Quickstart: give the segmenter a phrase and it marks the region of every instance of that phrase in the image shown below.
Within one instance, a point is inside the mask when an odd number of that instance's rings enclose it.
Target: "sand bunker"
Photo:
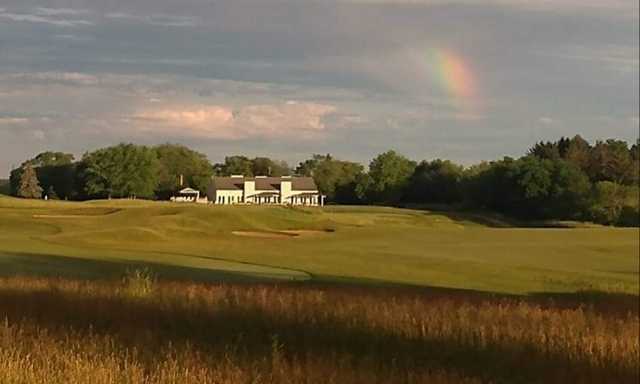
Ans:
[[[315,230],[284,230],[282,231],[233,231],[232,234],[238,236],[248,237],[263,238],[270,238],[274,239],[307,237],[317,235],[325,234],[331,231]]]

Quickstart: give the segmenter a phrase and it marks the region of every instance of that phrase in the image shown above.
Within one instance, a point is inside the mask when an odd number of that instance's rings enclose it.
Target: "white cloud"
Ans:
[[[552,125],[555,121],[553,118],[544,116],[539,118],[538,121],[539,122],[544,125]]]
[[[167,26],[182,27],[195,26],[197,23],[197,18],[188,16],[177,16],[162,14],[140,15],[118,12],[114,12],[112,13],[108,13],[104,16],[109,19],[132,21],[144,23],[152,25]]]
[[[91,41],[95,40],[95,38],[90,36],[83,36],[71,34],[58,34],[53,36],[55,39],[68,41],[75,42],[84,42]]]
[[[79,15],[88,14],[90,11],[83,9],[61,8],[55,8],[39,7],[35,9],[36,13],[43,15],[49,16],[68,15]]]
[[[259,137],[264,138],[281,138],[306,139],[314,137],[326,131],[327,127],[324,119],[337,111],[334,106],[307,102],[288,102],[277,104],[250,105],[234,108],[218,105],[210,105],[164,106],[156,108],[145,109],[135,113],[129,122],[135,125],[137,129],[145,133],[158,132],[180,136],[187,136],[207,138],[229,139],[234,140]]]
[[[75,16],[75,14],[45,13],[35,12],[37,13],[19,13],[7,12],[6,9],[0,9],[0,19],[9,20],[15,22],[25,22],[47,24],[62,27],[73,27],[93,25],[93,22],[82,19],[67,17],[70,16]]]

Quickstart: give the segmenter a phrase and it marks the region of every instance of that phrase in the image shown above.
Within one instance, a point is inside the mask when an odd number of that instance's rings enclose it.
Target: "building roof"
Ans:
[[[292,180],[292,190],[301,191],[317,191],[318,189],[316,183],[312,177],[293,177]]]
[[[244,190],[244,178],[230,177],[214,177],[213,182],[216,189],[221,190]]]
[[[292,190],[297,191],[317,191],[317,187],[312,177],[214,177],[213,182],[217,190],[244,190],[244,181],[255,181],[255,191],[280,191],[281,181],[291,181],[292,185]]]
[[[181,194],[199,194],[199,191],[195,190],[191,188],[185,188],[181,190],[178,192]]]

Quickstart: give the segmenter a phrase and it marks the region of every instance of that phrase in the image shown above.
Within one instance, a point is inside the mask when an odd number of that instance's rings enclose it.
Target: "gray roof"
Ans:
[[[317,191],[318,189],[316,183],[312,177],[292,177],[292,190],[301,191]]]
[[[227,177],[213,177],[213,183],[216,189],[221,190],[243,190],[244,186],[243,187],[244,180],[243,178]]]
[[[244,190],[244,181],[255,181],[255,191],[276,191],[280,190],[280,185],[282,181],[292,181],[292,190],[299,191],[317,191],[317,187],[312,177],[214,177],[213,182],[217,190]]]

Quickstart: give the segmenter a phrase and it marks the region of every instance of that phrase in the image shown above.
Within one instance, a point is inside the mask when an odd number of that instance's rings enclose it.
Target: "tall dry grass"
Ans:
[[[417,290],[348,288],[299,285],[282,286],[260,285],[207,285],[173,282],[156,282],[146,274],[133,274],[120,282],[94,282],[25,278],[0,279],[0,383],[363,383],[596,382],[637,383],[640,355],[637,306],[619,305],[615,308],[580,305],[580,301],[567,303],[556,300],[491,297],[468,293],[436,293]]]

